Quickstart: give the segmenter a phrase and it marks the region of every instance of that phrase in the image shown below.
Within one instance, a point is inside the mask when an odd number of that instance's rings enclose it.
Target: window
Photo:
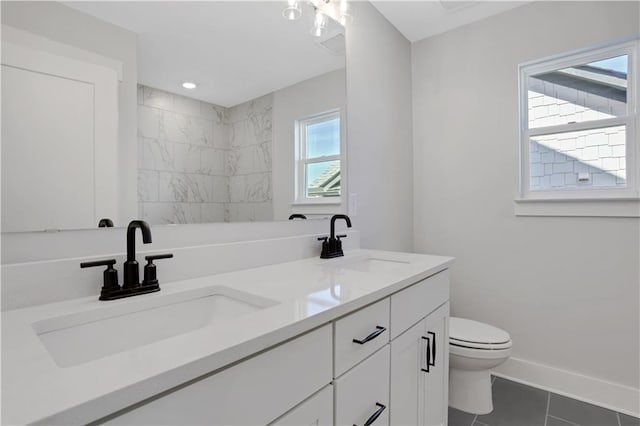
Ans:
[[[341,122],[339,109],[316,115],[296,121],[297,133],[296,192],[296,203],[339,203],[341,194]]]
[[[520,201],[542,200],[611,199],[637,199],[638,164],[637,159],[638,143],[636,131],[637,121],[636,99],[637,69],[637,40],[600,48],[592,49],[520,66],[520,153]]]

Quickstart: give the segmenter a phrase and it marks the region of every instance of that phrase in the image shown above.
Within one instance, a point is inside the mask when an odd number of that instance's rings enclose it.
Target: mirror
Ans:
[[[341,190],[339,163],[345,147],[345,48],[344,27],[324,14],[320,26],[311,3],[279,1],[267,2],[2,2],[2,232],[95,228],[104,217],[124,227],[130,219],[141,218],[153,225],[214,222],[286,220],[291,213],[337,212],[346,192]],[[315,147],[318,158],[300,158],[299,125],[322,115],[331,114],[333,121],[324,135],[321,126],[315,125],[314,147],[330,137],[331,161],[319,161],[327,155]],[[287,20],[284,10],[291,2],[303,16],[296,20]],[[336,136],[342,153],[335,154]]]

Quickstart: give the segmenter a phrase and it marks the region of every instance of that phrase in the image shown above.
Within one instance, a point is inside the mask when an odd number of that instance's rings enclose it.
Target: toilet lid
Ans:
[[[505,331],[496,327],[491,326],[487,324],[467,319],[455,317],[450,317],[449,330],[450,342],[470,346],[504,344],[510,343],[510,335]]]

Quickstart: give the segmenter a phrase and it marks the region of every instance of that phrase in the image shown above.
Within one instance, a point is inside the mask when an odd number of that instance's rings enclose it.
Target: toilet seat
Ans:
[[[508,358],[511,354],[511,347],[503,349],[484,350],[475,348],[469,348],[452,344],[450,344],[449,351],[451,355],[476,360],[496,360]]]
[[[472,320],[454,317],[450,317],[449,330],[449,340],[450,346],[454,346],[458,348],[462,348],[469,350],[486,351],[507,350],[512,347],[512,343],[509,334],[505,331],[493,326]]]

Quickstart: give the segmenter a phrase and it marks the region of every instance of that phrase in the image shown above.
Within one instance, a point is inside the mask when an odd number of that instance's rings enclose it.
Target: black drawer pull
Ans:
[[[379,407],[367,420],[364,424],[363,426],[369,426],[374,423],[386,408],[386,406],[380,403],[376,403],[376,406]],[[358,426],[354,424],[353,426]]]
[[[428,332],[429,336],[430,334],[432,338],[431,351],[431,366],[435,366],[436,358],[436,334],[433,332]]]
[[[381,326],[376,326],[376,330],[361,340],[357,339],[353,339],[353,342],[359,344],[364,344],[376,338],[380,335],[385,331],[386,331],[386,328]]]
[[[421,336],[421,338],[427,342],[426,351],[425,350],[426,356],[426,368],[421,368],[421,371],[428,373],[430,372],[431,360],[431,340],[429,337]]]

